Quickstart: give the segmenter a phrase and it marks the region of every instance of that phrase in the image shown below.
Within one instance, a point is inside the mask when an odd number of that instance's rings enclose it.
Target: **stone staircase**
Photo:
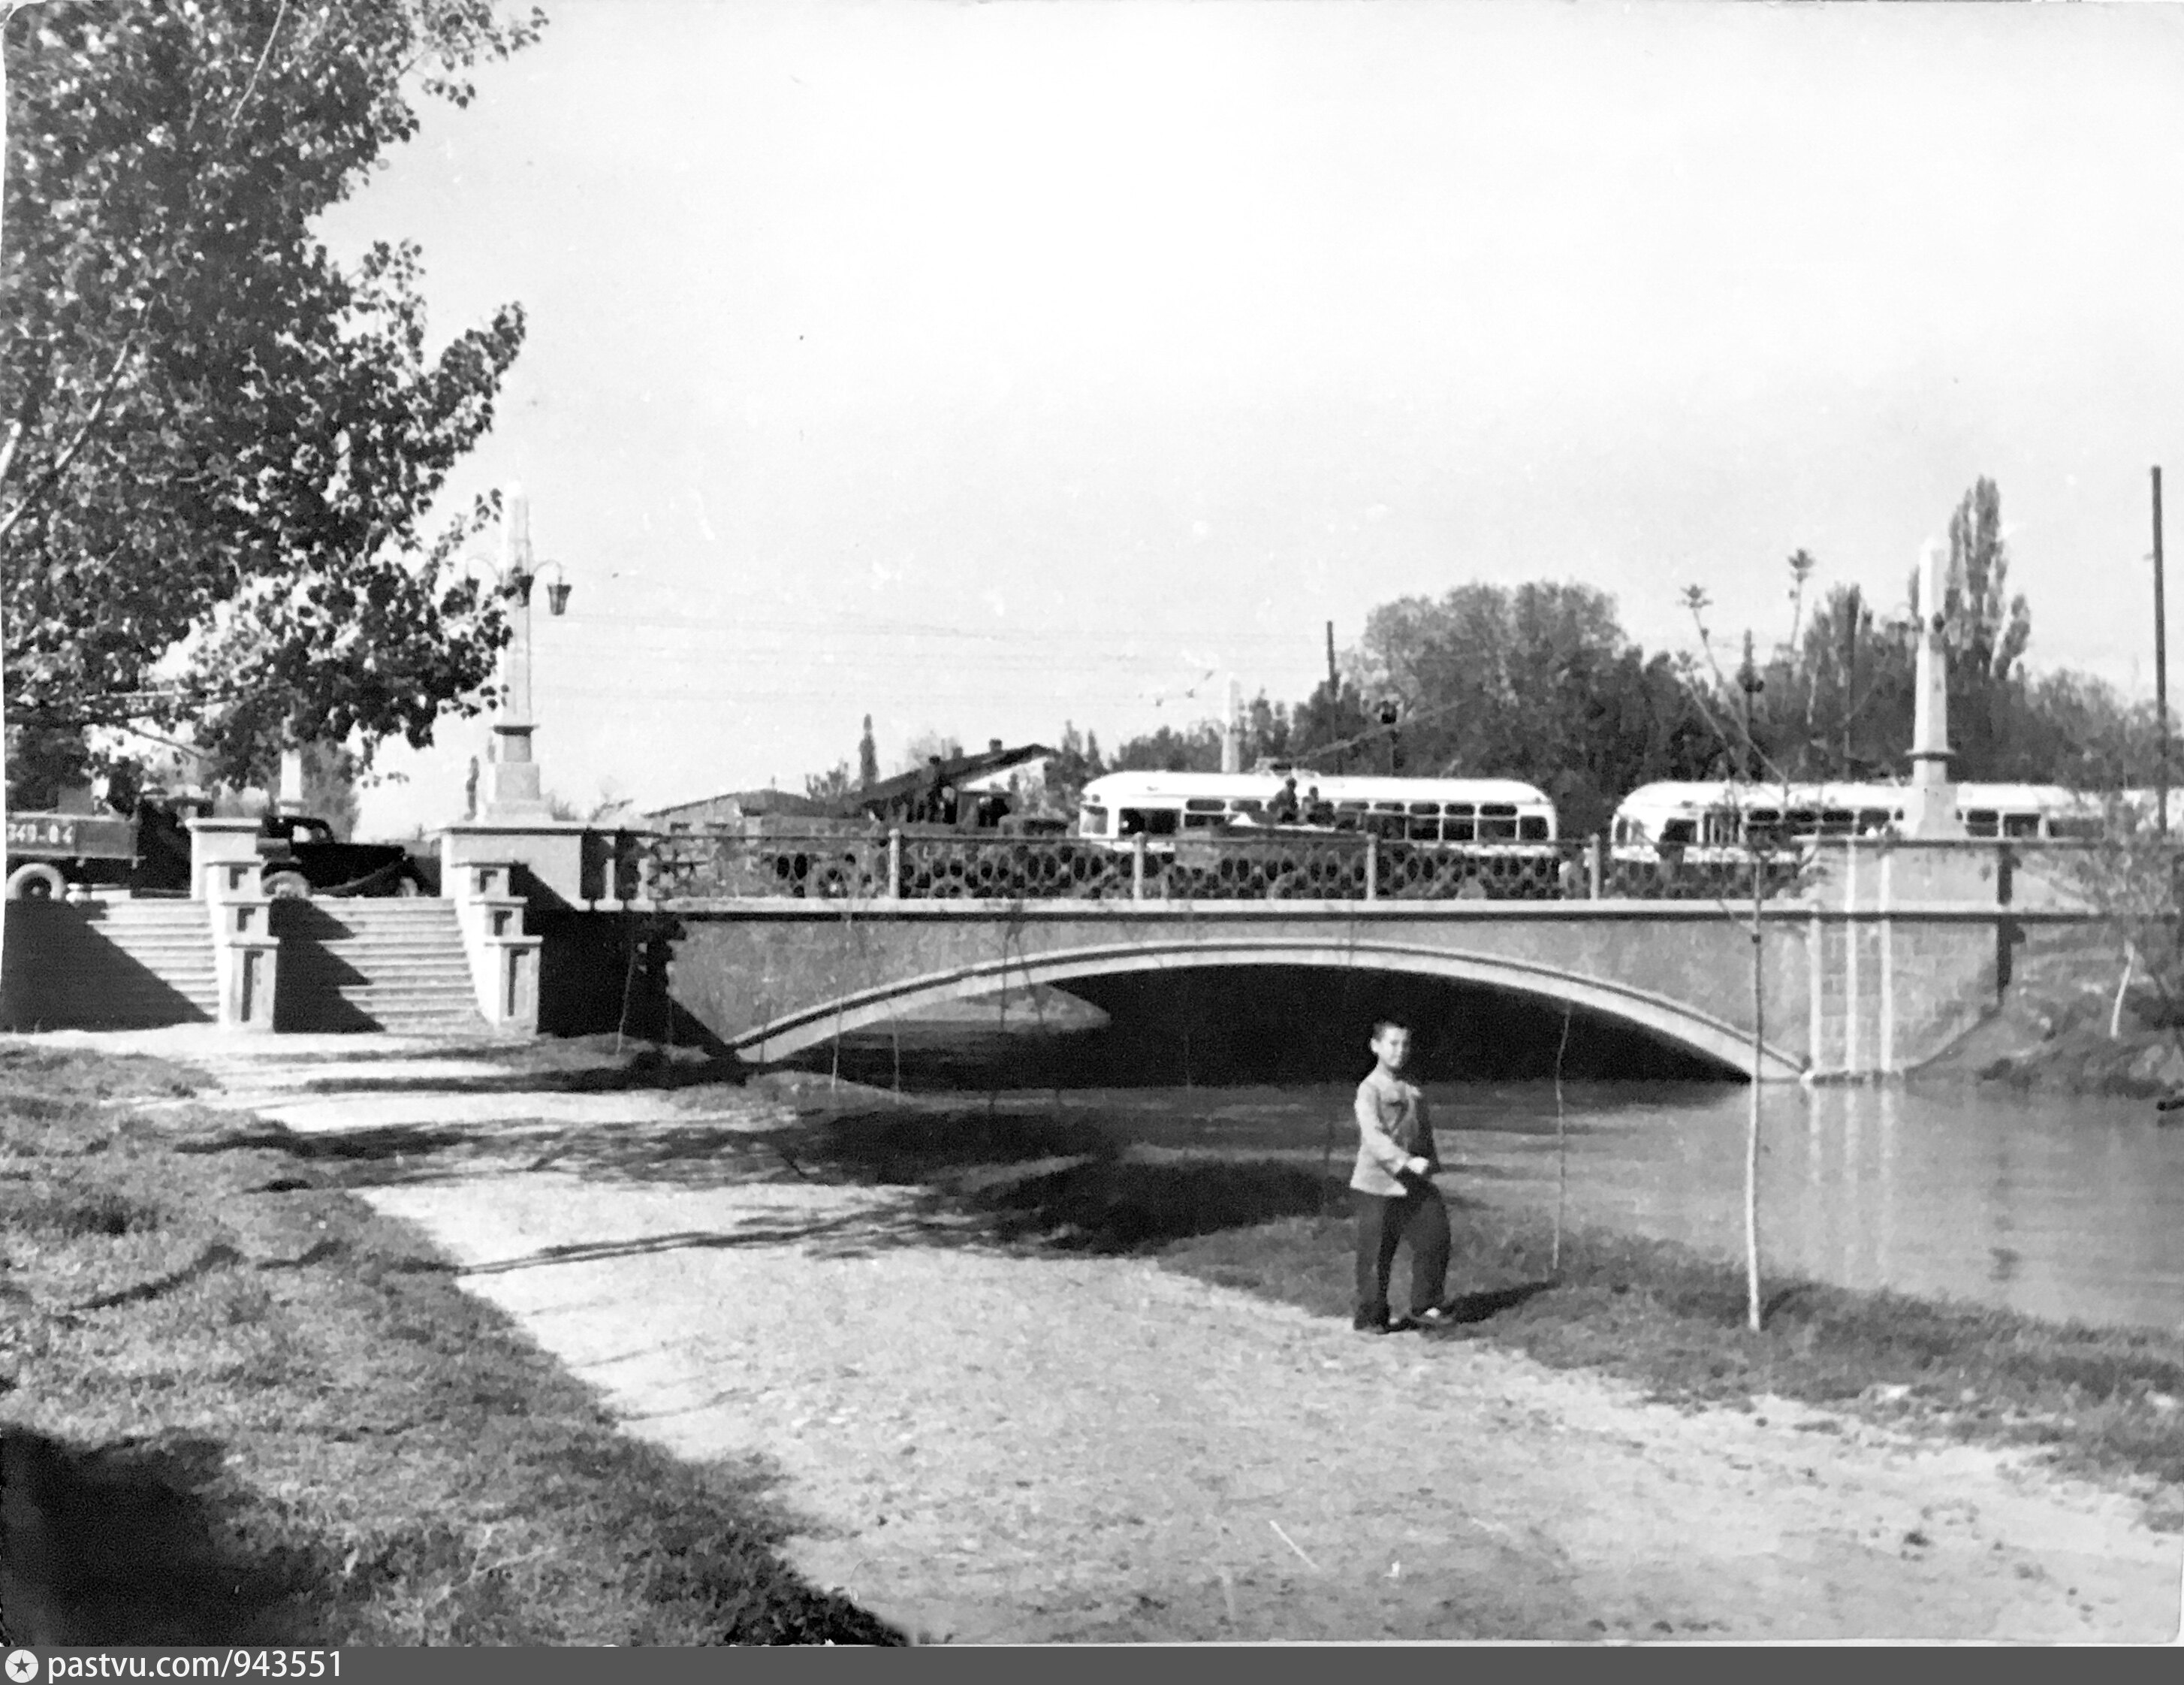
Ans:
[[[0,975],[0,1018],[10,1029],[135,1029],[217,1021],[218,992],[210,922],[205,903],[188,900],[117,899],[81,903],[28,900],[10,901],[5,911],[4,975]]]
[[[381,899],[278,900],[272,905],[271,931],[281,941],[274,1023],[276,1031],[326,1032],[377,1030],[409,1035],[480,1035],[488,1029],[478,1010],[471,970],[454,903],[435,897]]]

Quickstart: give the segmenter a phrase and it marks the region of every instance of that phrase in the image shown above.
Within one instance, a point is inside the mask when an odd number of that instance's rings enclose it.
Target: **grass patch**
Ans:
[[[1431,1341],[1485,1339],[1557,1368],[1599,1370],[1638,1383],[1663,1401],[1747,1407],[1763,1394],[1831,1407],[1966,1441],[2048,1447],[2068,1472],[2158,1483],[2150,1508],[2158,1526],[2184,1526],[2184,1342],[2159,1331],[2048,1323],[1998,1310],[1780,1277],[1767,1280],[1763,1331],[1747,1330],[1743,1268],[1674,1245],[1593,1230],[1565,1230],[1559,1274],[1549,1271],[1551,1231],[1546,1218],[1451,1200],[1456,1244],[1450,1276],[1460,1322]],[[1332,1317],[1349,1315],[1353,1230],[1348,1219],[1302,1215],[1169,1242],[1158,1254],[1166,1267]]]
[[[14,1643],[251,1644],[691,1644],[734,1642],[894,1642],[900,1636],[858,1606],[801,1581],[777,1552],[790,1525],[760,1465],[688,1465],[621,1434],[589,1390],[566,1375],[496,1310],[462,1293],[440,1260],[310,1165],[267,1146],[203,1152],[234,1120],[180,1103],[203,1084],[163,1062],[7,1046],[0,1047],[0,1602]],[[131,1102],[170,1102],[154,1117]]]

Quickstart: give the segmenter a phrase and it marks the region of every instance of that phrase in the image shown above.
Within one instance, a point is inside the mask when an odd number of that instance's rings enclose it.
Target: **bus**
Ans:
[[[1275,836],[1301,839],[1317,834],[1368,835],[1435,850],[1508,850],[1553,843],[1557,834],[1555,808],[1545,794],[1530,784],[1507,779],[1318,775],[1276,764],[1250,773],[1111,773],[1088,783],[1080,797],[1077,835],[1112,849],[1134,849],[1141,835],[1149,851],[1173,852],[1181,840],[1250,840]],[[1274,820],[1275,803],[1290,776],[1295,776],[1299,811],[1295,819]]]
[[[1674,851],[1692,861],[1742,858],[1749,844],[1763,840],[1771,847],[1840,838],[1902,834],[1910,788],[1902,784],[1841,783],[1778,784],[1661,782],[1643,785],[1627,795],[1615,812],[1610,844],[1618,859],[1651,858]],[[2101,798],[2056,785],[2016,784],[1961,784],[1955,787],[1958,814],[1968,836],[1976,839],[2087,840],[2103,835],[2105,824]]]

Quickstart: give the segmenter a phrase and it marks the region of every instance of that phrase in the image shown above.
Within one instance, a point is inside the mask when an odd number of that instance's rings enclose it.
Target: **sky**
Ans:
[[[1218,715],[1227,685],[1301,700],[1378,604],[1479,581],[1578,580],[1613,593],[1630,635],[1651,650],[1696,644],[1682,588],[1704,587],[1716,635],[1786,636],[1790,552],[1818,558],[1812,592],[1852,581],[1888,605],[1977,477],[1999,484],[2015,587],[2031,598],[2034,667],[2072,666],[2152,695],[2149,466],[2184,467],[2184,10],[2160,5],[1938,7],[1085,0],[1015,4],[549,0],[541,44],[480,74],[471,107],[427,107],[421,130],[321,231],[337,253],[382,237],[421,243],[435,331],[450,336],[515,299],[530,323],[490,436],[448,482],[448,505],[513,480],[528,491],[534,544],[575,586],[566,617],[537,617],[537,750],[547,789],[585,809],[615,796],[655,806],[854,764],[863,715],[891,772],[921,734],[1052,743],[1069,721],[1103,742]],[[432,751],[385,750],[362,828],[390,835],[455,819],[484,723],[448,721]]]

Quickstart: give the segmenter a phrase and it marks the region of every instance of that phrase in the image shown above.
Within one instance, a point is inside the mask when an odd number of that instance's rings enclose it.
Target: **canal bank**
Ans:
[[[1340,1277],[1348,1240],[1338,1219],[1321,1222],[1316,1154],[1123,1144],[1070,1107],[906,1103],[807,1074],[723,1090],[699,1066],[575,1059],[575,1049],[483,1051],[482,1070],[353,1055],[319,1064],[231,1045],[211,1059],[237,1130],[289,1156],[298,1174],[411,1225],[475,1295],[590,1387],[629,1435],[695,1466],[767,1467],[799,1521],[787,1548],[797,1571],[910,1628],[965,1638],[1509,1637],[2168,1638],[2176,1627],[2177,1540],[2148,1526],[2145,1477],[2065,1478],[2034,1448],[1897,1417],[1919,1391],[1866,1359],[1880,1392],[1830,1407],[1781,1398],[1705,1295],[1679,1297],[1658,1254],[1606,1260],[1614,1278],[1557,1291],[1639,1319],[1750,1409],[1650,1400],[1663,1386],[1527,1355],[1502,1331],[1538,1321],[1557,1292],[1474,1301],[1465,1336],[1363,1341],[1311,1297]],[[1536,1242],[1519,1235],[1506,1261],[1525,1285]],[[1475,1256],[1453,1285],[1485,1292]]]

